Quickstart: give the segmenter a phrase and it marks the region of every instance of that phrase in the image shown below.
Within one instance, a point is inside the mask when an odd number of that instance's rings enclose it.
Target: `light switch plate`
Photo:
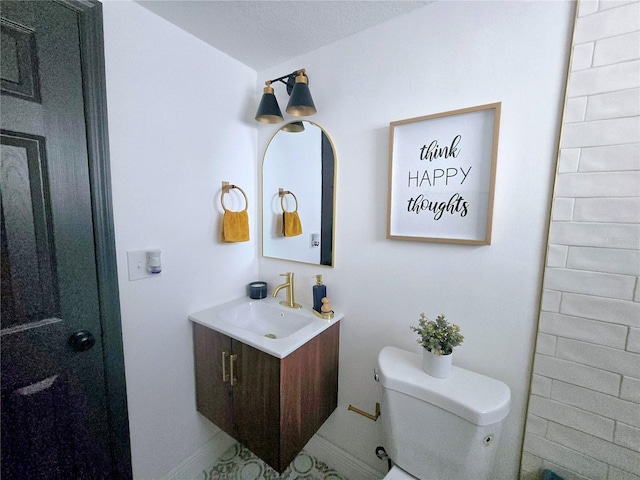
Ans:
[[[146,256],[147,251],[154,249],[147,249],[149,250],[127,251],[128,272],[130,281],[138,280],[148,278],[156,277],[162,274],[152,274],[147,271]]]

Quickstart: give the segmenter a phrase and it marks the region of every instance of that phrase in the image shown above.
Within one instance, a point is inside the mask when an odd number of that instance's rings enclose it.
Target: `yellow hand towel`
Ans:
[[[286,237],[290,237],[300,235],[302,234],[302,228],[300,219],[297,211],[290,212],[284,211],[283,214],[283,235]]]
[[[223,216],[222,233],[222,241],[227,242],[243,242],[249,240],[249,222],[247,210],[245,210],[238,212],[227,210],[226,209]]]

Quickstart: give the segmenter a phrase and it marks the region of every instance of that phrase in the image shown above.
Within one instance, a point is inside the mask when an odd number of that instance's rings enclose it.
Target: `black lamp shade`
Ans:
[[[257,113],[255,118],[258,122],[271,124],[278,123],[283,121],[283,117],[275,96],[273,88],[268,85],[264,88],[264,92],[258,108]]]
[[[280,130],[291,133],[297,133],[302,132],[306,129],[305,128],[302,121],[296,121],[285,124]]]
[[[303,74],[296,76],[295,84],[291,93],[289,101],[286,109],[287,113],[296,116],[301,116],[312,115],[316,113],[316,109],[307,83],[307,77]]]

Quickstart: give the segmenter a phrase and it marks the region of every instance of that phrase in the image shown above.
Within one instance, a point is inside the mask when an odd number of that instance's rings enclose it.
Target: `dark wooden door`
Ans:
[[[113,478],[99,293],[97,274],[94,230],[83,98],[83,85],[77,12],[55,2],[1,2],[2,31],[2,112],[0,192],[2,237],[1,396],[2,479],[94,479]]]

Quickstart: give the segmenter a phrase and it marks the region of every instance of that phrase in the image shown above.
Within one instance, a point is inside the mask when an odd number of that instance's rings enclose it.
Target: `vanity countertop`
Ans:
[[[271,297],[260,299],[251,299],[246,296],[238,299],[223,303],[189,315],[189,320],[212,329],[278,358],[282,359],[334,324],[340,321],[344,315],[334,311],[334,316],[330,321],[320,318],[308,307],[293,309],[280,305],[279,301]]]

